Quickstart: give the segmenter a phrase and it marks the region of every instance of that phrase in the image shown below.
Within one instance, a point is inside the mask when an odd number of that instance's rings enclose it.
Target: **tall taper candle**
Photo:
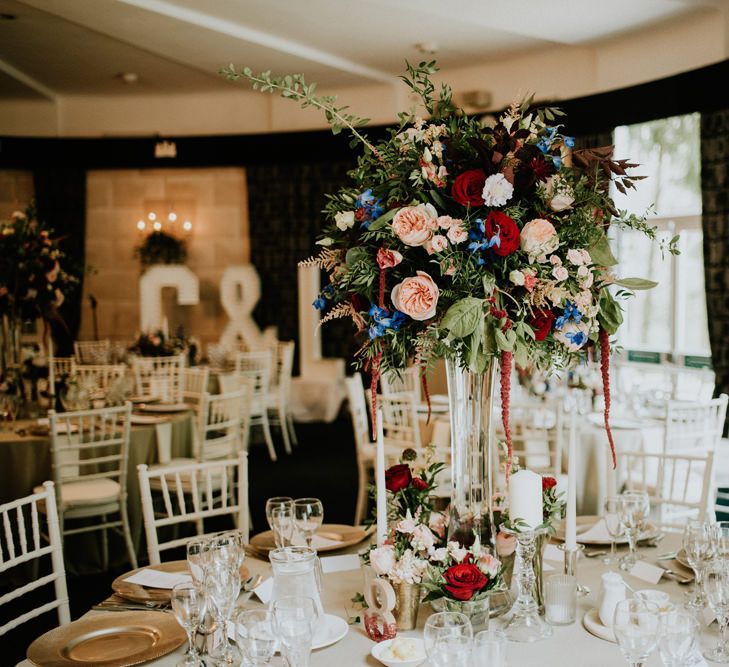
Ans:
[[[379,547],[383,544],[387,534],[387,495],[385,479],[385,462],[383,422],[381,410],[377,410],[376,423],[377,442],[376,447],[376,519],[377,543]]]
[[[538,528],[543,522],[542,476],[530,470],[519,470],[511,475],[509,485],[509,517],[513,525],[519,519],[526,524],[525,530]]]
[[[573,550],[577,548],[576,535],[576,492],[577,470],[577,450],[576,443],[577,439],[576,430],[577,425],[576,418],[576,409],[574,406],[570,413],[568,458],[568,489],[566,507],[565,530],[565,550]]]

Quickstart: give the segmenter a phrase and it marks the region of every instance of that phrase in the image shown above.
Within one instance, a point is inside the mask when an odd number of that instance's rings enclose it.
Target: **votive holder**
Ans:
[[[554,574],[545,579],[545,618],[548,623],[555,626],[570,625],[576,621],[577,601],[577,581],[575,575],[565,574]]]
[[[506,635],[502,630],[490,629],[479,632],[474,638],[471,667],[506,667],[507,663],[507,654],[508,640]]]

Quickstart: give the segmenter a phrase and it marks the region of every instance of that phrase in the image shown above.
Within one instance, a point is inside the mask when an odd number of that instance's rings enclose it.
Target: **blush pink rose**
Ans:
[[[402,255],[398,252],[390,249],[380,248],[377,253],[377,262],[380,269],[392,268],[399,264],[403,259]]]
[[[424,245],[430,240],[438,226],[438,217],[434,207],[429,204],[420,204],[420,205],[401,208],[393,218],[392,228],[397,237],[406,245],[414,247]]]
[[[521,249],[526,252],[532,257],[550,253],[557,249],[559,241],[555,227],[547,220],[538,218],[532,220],[525,225],[521,231]]]
[[[416,276],[407,278],[393,288],[391,298],[395,308],[415,320],[422,321],[432,318],[435,314],[440,291],[433,280],[426,272],[418,271]]]
[[[385,545],[374,549],[370,553],[370,563],[375,573],[381,576],[387,576],[396,564],[396,557],[393,545]]]
[[[496,551],[499,556],[504,557],[511,555],[516,550],[516,539],[514,535],[510,535],[506,533],[500,532],[496,536],[495,543]]]
[[[430,242],[429,246],[433,252],[441,252],[447,248],[448,244],[446,237],[440,234],[438,234],[433,236]]]
[[[459,220],[456,224],[454,224],[448,229],[447,234],[448,239],[454,244],[460,244],[468,239],[468,234]]]
[[[461,219],[455,219],[448,215],[444,215],[437,218],[438,226],[442,229],[449,229],[452,225],[461,223]]]

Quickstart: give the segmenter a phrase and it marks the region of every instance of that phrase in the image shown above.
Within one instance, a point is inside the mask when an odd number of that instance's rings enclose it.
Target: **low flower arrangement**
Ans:
[[[129,351],[141,356],[173,356],[181,353],[187,349],[190,342],[180,330],[174,336],[166,336],[160,329],[154,332],[141,333],[135,342],[130,346]]]

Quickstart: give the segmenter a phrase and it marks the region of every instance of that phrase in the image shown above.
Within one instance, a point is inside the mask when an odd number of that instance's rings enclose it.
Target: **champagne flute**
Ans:
[[[695,575],[695,582],[694,593],[687,603],[688,608],[702,609],[706,602],[703,587],[703,574],[706,567],[713,558],[715,551],[715,532],[711,524],[700,521],[691,521],[685,526],[683,537],[683,547],[687,560]]]
[[[721,663],[729,663],[729,639],[727,635],[727,627],[729,623],[729,571],[724,562],[715,562],[705,568],[703,585],[707,602],[709,606],[714,613],[719,624],[719,640],[716,647],[704,652],[704,656],[711,661]]]
[[[604,507],[604,519],[607,531],[611,539],[610,543],[611,547],[609,555],[603,558],[602,562],[605,564],[613,564],[617,561],[616,550],[616,540],[624,533],[624,528],[620,516],[620,501],[619,497],[609,497],[605,500]]]
[[[660,657],[665,667],[681,667],[690,663],[697,650],[699,627],[698,623],[694,616],[686,612],[673,611],[661,614],[661,621],[658,645]]]
[[[293,535],[294,523],[293,510],[292,506],[278,506],[272,508],[271,515],[271,525],[273,532],[276,548],[282,548],[290,545],[290,542]]]
[[[430,663],[435,667],[459,667],[469,664],[471,653],[473,637],[473,631],[471,623],[466,615],[458,612],[442,612],[431,615],[428,619],[423,632],[426,652]]]
[[[629,571],[635,564],[639,557],[637,550],[637,541],[650,509],[650,501],[647,493],[638,491],[626,491],[619,496],[620,518],[622,524],[625,528],[629,546],[629,553],[621,561],[620,568]]]
[[[205,590],[214,615],[216,625],[222,633],[222,641],[215,655],[210,656],[224,665],[240,665],[240,659],[239,651],[228,641],[228,623],[233,613],[240,590],[240,573],[238,567],[224,562],[214,562],[206,569],[205,584]]]
[[[271,530],[273,530],[272,519],[272,510],[276,507],[289,507],[293,509],[293,498],[281,496],[279,497],[274,497],[270,498],[266,501],[265,510],[267,521]]]
[[[617,643],[625,659],[631,667],[642,667],[649,656],[657,646],[660,626],[660,611],[658,605],[638,597],[620,601],[616,606],[613,625],[613,629]]]
[[[323,506],[320,500],[315,498],[302,498],[294,501],[294,522],[297,529],[301,532],[305,539],[308,547],[311,548],[313,536],[323,522]]]
[[[178,663],[178,667],[197,667],[203,664],[195,647],[193,639],[194,633],[201,623],[206,611],[206,598],[204,593],[195,583],[182,583],[173,587],[171,595],[171,607],[175,617],[187,635],[188,647],[183,660]]]
[[[715,556],[729,565],[729,521],[720,521],[713,524],[715,547]]]
[[[188,565],[194,582],[198,584],[203,584],[205,569],[209,563],[210,559],[210,545],[209,540],[202,538],[196,538],[187,542],[186,549]]]

